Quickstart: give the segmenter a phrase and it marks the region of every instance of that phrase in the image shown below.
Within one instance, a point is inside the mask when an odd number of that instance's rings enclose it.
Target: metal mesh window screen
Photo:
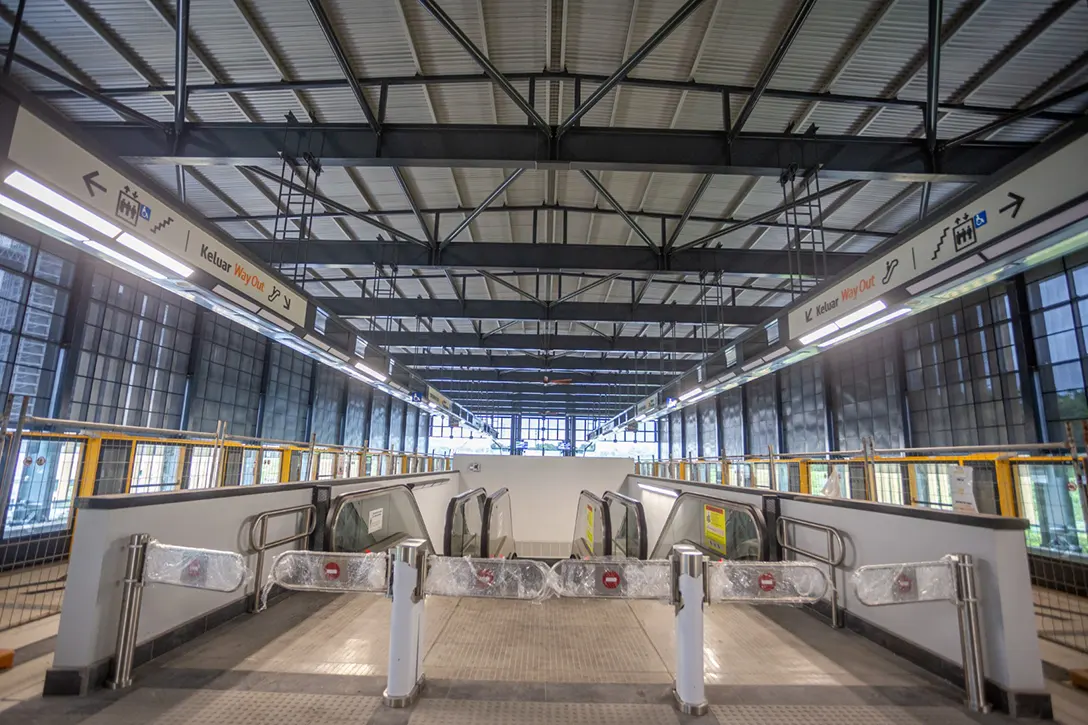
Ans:
[[[744,428],[742,398],[741,388],[736,388],[722,393],[719,399],[719,419],[722,430],[723,456],[739,456],[744,455]]]
[[[1018,373],[1018,361],[1013,328],[1010,297],[1004,285],[998,285],[936,308],[904,323],[902,334],[912,444],[916,447],[1018,443],[1027,441],[1026,420]]]
[[[195,321],[195,304],[110,266],[103,266],[94,271],[72,395],[71,418],[115,424],[171,428],[180,428],[190,350]]]
[[[1056,273],[1028,283],[1027,292],[1030,314],[1030,332],[1037,362],[1039,386],[1049,441],[1061,441],[1066,439],[1065,423],[1088,419],[1087,375],[1085,366],[1088,362],[1088,265],[1071,266],[1064,259]],[[1079,437],[1079,425],[1075,434]]]
[[[419,452],[430,453],[429,442],[431,422],[433,420],[433,416],[427,413],[420,412],[418,424],[418,431],[417,448]]]
[[[318,443],[334,444],[339,443],[341,409],[343,405],[344,387],[348,378],[336,370],[320,364],[316,375],[313,414],[313,432]]]
[[[370,415],[370,402],[371,388],[360,381],[349,379],[347,383],[348,387],[347,402],[345,413],[345,434],[344,445],[353,446],[363,446],[368,437],[367,432]]]
[[[390,407],[389,428],[389,441],[387,446],[390,450],[403,451],[404,441],[404,433],[405,415],[407,404],[399,399],[394,399]]]
[[[388,412],[390,395],[378,390],[373,390],[370,421],[370,448],[386,448],[389,439],[388,430]]]
[[[719,456],[717,407],[714,399],[701,402],[698,406],[700,422],[700,435],[701,455],[708,458]]]
[[[249,329],[207,311],[203,316],[201,327],[200,357],[194,378],[189,429],[210,432],[215,430],[217,421],[223,420],[229,423],[228,432],[238,435],[255,435],[261,385],[267,341],[264,337]]]
[[[785,450],[789,452],[819,452],[827,449],[826,412],[822,364],[817,360],[809,360],[791,366],[781,371],[778,375],[782,405]]]
[[[668,415],[668,420],[670,447],[671,457],[676,459],[683,458],[684,454],[683,437],[683,423],[681,413],[674,411]]]
[[[902,407],[900,403],[900,387],[896,365],[898,354],[897,332],[882,334],[872,334],[857,342],[832,350],[828,369],[833,413],[835,420],[838,450],[858,450],[864,437],[873,436],[877,448],[895,448],[904,446]]]
[[[35,246],[0,234],[0,385],[15,397],[12,413],[13,418],[17,417],[24,398],[28,399],[28,414],[45,417],[49,415],[59,357],[58,343],[63,329],[75,265],[72,261]]]
[[[313,364],[310,359],[297,352],[273,342],[270,357],[269,383],[266,398],[266,412],[263,418],[263,437],[276,439],[301,441],[306,438],[306,426]]]
[[[413,406],[408,406],[406,410],[404,433],[404,452],[417,452],[418,422],[419,409]]]
[[[700,455],[699,446],[698,423],[698,410],[696,406],[691,405],[681,411],[683,430],[684,428],[684,456],[687,458],[696,458]]]
[[[775,375],[767,375],[748,384],[745,391],[748,397],[748,424],[750,451],[753,455],[765,455],[770,447],[778,451],[778,429],[776,392],[777,386]]]

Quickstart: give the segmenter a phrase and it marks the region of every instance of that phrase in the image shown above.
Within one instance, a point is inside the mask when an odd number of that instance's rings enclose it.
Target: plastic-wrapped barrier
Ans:
[[[957,601],[954,563],[950,560],[861,566],[854,571],[852,578],[858,600],[868,606],[877,606],[926,601]]]
[[[200,589],[224,592],[233,592],[240,588],[247,580],[249,573],[244,557],[234,552],[165,545],[152,540],[147,547],[144,566],[144,581]]]
[[[595,558],[587,560],[569,559],[559,561],[552,569],[552,583],[559,595],[564,597],[646,599],[669,601],[672,595],[671,564],[669,560],[646,560]]]
[[[429,556],[424,589],[425,594],[443,596],[541,600],[551,596],[550,573],[545,565],[534,560],[511,559],[457,558]]]
[[[779,563],[759,562],[714,562],[709,564],[709,597],[711,603],[724,602],[756,602],[794,604],[811,603],[822,599],[829,587],[826,575],[817,565],[800,562]]]
[[[302,551],[288,551],[280,554],[273,561],[269,576],[270,582],[287,589],[306,591],[317,591],[337,593],[358,592],[382,592],[386,590],[388,557],[385,552],[375,553],[337,553]]]

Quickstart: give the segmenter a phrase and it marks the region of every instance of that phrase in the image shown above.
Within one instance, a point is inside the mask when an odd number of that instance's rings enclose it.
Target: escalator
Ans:
[[[684,491],[677,497],[650,557],[656,559],[667,557],[674,544],[689,544],[713,560],[766,560],[767,556],[764,518],[760,510],[750,505],[732,502]]]
[[[422,539],[426,541],[426,550],[434,552],[425,524],[411,489],[404,485],[394,485],[349,493],[337,497],[332,504],[326,529],[326,550],[332,552],[375,553],[387,550],[408,539]]]
[[[610,491],[606,491],[602,498],[607,511],[607,516],[612,530],[609,538],[611,542],[611,556],[647,560],[649,546],[644,508],[641,502],[628,496]]]
[[[459,494],[451,499],[447,508],[443,541],[445,555],[453,557],[496,558],[517,558],[517,548],[514,534],[511,501],[509,492],[505,487],[488,496],[483,487]]]

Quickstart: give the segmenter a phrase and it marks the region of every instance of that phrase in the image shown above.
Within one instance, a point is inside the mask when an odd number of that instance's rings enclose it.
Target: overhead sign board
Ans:
[[[651,396],[651,397],[644,399],[637,404],[636,409],[636,417],[651,412],[654,408],[656,404],[656,396]]]
[[[19,108],[7,157],[33,176],[62,192],[71,199],[97,212],[129,233],[160,248],[185,263],[210,275],[262,307],[299,326],[305,326],[308,302],[295,289],[272,276],[268,270],[246,258],[188,219],[176,209],[135,183],[25,108]]]
[[[427,397],[429,402],[433,403],[441,409],[449,411],[452,409],[452,404],[449,398],[448,398],[432,387],[428,386],[427,391]]]
[[[1057,207],[1088,193],[1088,138],[1088,134],[1075,140],[1006,181],[974,201],[969,202],[855,273],[807,300],[787,314],[791,340],[824,326],[850,312],[857,310],[889,293],[925,276],[952,261],[972,255],[1000,236],[1040,217]]]

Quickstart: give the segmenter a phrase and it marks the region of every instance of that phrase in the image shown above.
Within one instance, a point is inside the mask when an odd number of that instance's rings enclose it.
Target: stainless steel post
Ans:
[[[14,481],[21,449],[22,435],[26,424],[27,414],[28,398],[24,396],[21,402],[20,413],[15,430],[11,434],[10,442],[5,453],[2,472],[0,472],[0,529],[4,529],[11,497],[14,489]],[[6,429],[8,418],[6,417],[4,423]]]
[[[843,628],[842,616],[838,599],[838,590],[836,578],[836,565],[832,562],[836,561],[834,547],[835,536],[833,531],[829,529],[826,533],[827,537],[828,560],[829,564],[830,598],[831,610],[830,615],[832,628]]]
[[[262,576],[264,565],[267,535],[267,516],[260,516],[257,523],[258,529],[256,553],[254,593],[247,608],[250,613],[255,613],[260,611],[260,603],[262,584]]]
[[[980,623],[973,556],[968,554],[957,554],[951,556],[955,569],[960,635],[967,707],[973,712],[986,713],[991,709],[985,698],[985,676],[981,627]]]
[[[134,534],[129,539],[123,585],[115,656],[110,677],[106,684],[107,688],[114,690],[127,688],[133,683],[131,678],[143,590],[143,574],[146,550],[150,539],[149,534]]]

